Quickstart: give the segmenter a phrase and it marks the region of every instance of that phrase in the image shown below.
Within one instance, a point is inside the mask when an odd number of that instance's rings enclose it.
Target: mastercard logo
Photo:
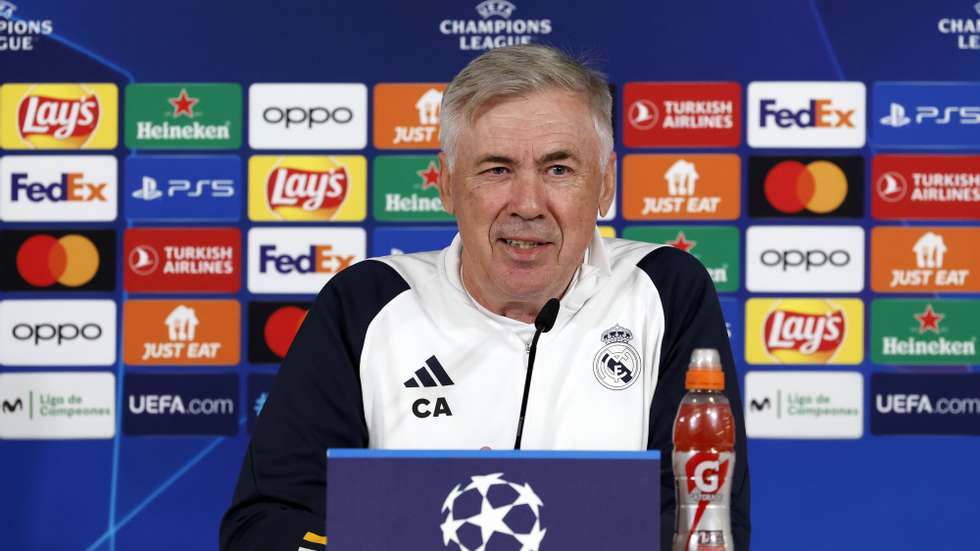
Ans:
[[[269,350],[281,358],[285,356],[307,314],[307,310],[296,306],[285,306],[273,312],[268,318],[263,329],[263,335],[265,343]]]
[[[822,160],[805,163],[794,160],[787,160],[774,165],[766,176],[764,182],[764,195],[772,207],[785,214],[794,214],[805,210],[817,214],[829,213],[841,206],[848,194],[848,180],[843,170],[833,162]]]
[[[78,234],[69,234],[59,238],[43,234],[33,236],[24,241],[19,248],[16,255],[16,268],[22,279],[33,286],[43,288],[58,284],[73,288],[82,286],[90,282],[96,275],[101,262],[97,246],[88,238]]]

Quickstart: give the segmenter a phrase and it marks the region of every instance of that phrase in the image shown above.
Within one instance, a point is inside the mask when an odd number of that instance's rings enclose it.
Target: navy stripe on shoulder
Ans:
[[[334,315],[340,314],[340,326],[352,348],[353,358],[360,357],[366,332],[372,321],[389,302],[402,293],[410,289],[408,282],[391,266],[383,262],[368,259],[357,263],[338,273],[325,285],[318,298],[318,303],[339,309]]]

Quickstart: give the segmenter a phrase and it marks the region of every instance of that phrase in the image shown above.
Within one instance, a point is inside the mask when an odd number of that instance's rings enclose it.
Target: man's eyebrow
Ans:
[[[514,159],[501,155],[497,155],[491,154],[483,157],[478,160],[477,164],[479,165],[487,163],[500,164],[505,164],[510,165],[515,163]]]
[[[540,165],[546,164],[557,161],[570,160],[578,160],[577,156],[572,152],[567,150],[559,150],[547,154],[540,158],[537,162]]]

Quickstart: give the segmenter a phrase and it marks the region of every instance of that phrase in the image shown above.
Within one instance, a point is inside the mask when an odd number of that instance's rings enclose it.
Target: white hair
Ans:
[[[461,120],[471,123],[476,112],[488,102],[503,97],[522,96],[541,91],[553,89],[565,90],[580,94],[588,102],[599,143],[599,154],[600,169],[604,171],[606,163],[613,149],[612,96],[605,76],[555,47],[538,44],[523,44],[493,49],[472,60],[449,84],[443,95],[440,117],[441,126],[440,145],[452,167]]]

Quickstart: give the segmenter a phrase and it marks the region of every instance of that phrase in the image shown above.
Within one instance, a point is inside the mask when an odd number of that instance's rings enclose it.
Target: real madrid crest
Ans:
[[[617,324],[602,333],[601,340],[605,345],[598,352],[594,361],[594,374],[601,385],[612,390],[622,390],[628,388],[639,379],[642,369],[642,358],[635,348],[628,342],[634,338],[631,331]]]

